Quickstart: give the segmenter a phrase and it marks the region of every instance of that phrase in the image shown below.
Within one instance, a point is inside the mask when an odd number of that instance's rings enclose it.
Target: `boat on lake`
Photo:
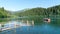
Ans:
[[[51,19],[49,18],[44,18],[43,21],[49,23],[51,22]]]

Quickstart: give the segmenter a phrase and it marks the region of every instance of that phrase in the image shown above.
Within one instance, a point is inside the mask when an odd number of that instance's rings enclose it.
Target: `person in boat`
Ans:
[[[50,18],[48,18],[48,22],[50,22]]]
[[[44,22],[50,22],[50,18],[44,18]]]

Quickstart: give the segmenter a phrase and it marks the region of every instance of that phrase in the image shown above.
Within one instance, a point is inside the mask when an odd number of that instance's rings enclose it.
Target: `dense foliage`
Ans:
[[[4,9],[4,7],[3,7],[1,8],[0,9],[0,23],[5,23],[3,22],[8,21],[7,17],[8,18],[12,17],[10,15],[12,14],[10,12]]]
[[[55,6],[47,8],[47,10],[50,16],[51,15],[59,15],[60,13],[60,5],[56,5],[58,6]]]
[[[50,7],[46,9],[47,8],[39,8],[39,7],[26,10],[24,11],[18,12],[17,11],[15,15],[22,16],[36,16],[47,15],[45,16],[54,15],[60,15],[60,5],[55,6],[51,7]]]
[[[0,18],[7,18],[9,16],[9,12],[8,11],[4,9],[4,7],[3,7],[1,8],[0,9]]]

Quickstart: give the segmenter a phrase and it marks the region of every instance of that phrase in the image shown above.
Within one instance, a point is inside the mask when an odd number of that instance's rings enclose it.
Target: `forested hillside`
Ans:
[[[49,12],[46,12],[50,15],[60,15],[60,5],[56,5],[58,6],[55,6],[47,8],[47,11]]]
[[[22,16],[36,16],[47,15],[45,16],[52,15],[60,15],[60,5],[55,6],[46,8],[42,8],[40,7],[29,9],[24,11],[18,12],[16,12],[15,15]]]
[[[5,18],[9,17],[9,13],[10,15],[9,11],[5,10],[3,6],[1,9],[0,7],[0,18]]]

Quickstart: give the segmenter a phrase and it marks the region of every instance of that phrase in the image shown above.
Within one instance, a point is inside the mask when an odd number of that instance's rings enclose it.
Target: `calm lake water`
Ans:
[[[45,23],[41,25],[28,26],[24,26],[16,28],[17,29],[6,30],[2,32],[0,32],[0,34],[60,34],[60,27],[59,26],[55,26]],[[22,22],[14,21],[9,21],[12,22],[20,23]]]

